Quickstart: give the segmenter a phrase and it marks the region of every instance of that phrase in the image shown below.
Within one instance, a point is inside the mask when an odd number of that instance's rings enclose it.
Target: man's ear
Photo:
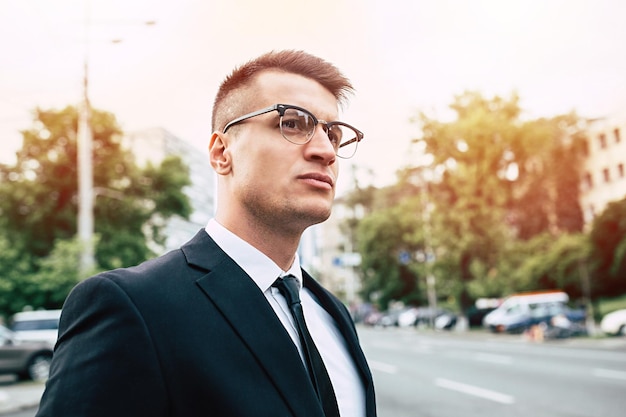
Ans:
[[[227,175],[231,170],[231,162],[230,153],[228,150],[227,142],[225,136],[220,132],[214,132],[211,137],[210,143],[208,148],[210,163],[218,175]]]

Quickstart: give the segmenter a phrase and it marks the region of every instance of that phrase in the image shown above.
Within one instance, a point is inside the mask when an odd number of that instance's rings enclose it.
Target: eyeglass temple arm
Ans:
[[[348,145],[355,142],[359,142],[363,139],[364,135],[360,131],[356,131],[358,132],[358,136],[345,142],[340,144],[339,147],[340,148]]]
[[[274,105],[248,114],[247,114],[233,120],[226,125],[223,130],[222,133],[226,133],[227,130],[234,125],[239,123],[247,119],[263,114],[268,113],[272,111],[278,110],[278,105]]]

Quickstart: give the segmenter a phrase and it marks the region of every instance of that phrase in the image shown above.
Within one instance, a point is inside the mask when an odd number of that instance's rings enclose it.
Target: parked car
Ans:
[[[549,322],[542,323],[541,328],[544,339],[558,339],[581,336],[588,336],[588,331],[585,320],[572,321],[564,314],[559,314],[551,318]]]
[[[497,308],[485,316],[483,320],[483,326],[495,332],[521,333],[533,326],[542,323],[549,324],[553,317],[558,316],[564,316],[571,322],[576,323],[585,322],[585,311],[581,309],[576,310],[568,308],[566,304],[569,300],[568,294],[560,291],[536,291],[538,292],[521,293],[515,294],[509,297]]]
[[[388,327],[395,327],[399,326],[399,317],[408,310],[405,307],[400,309],[395,309],[389,310],[383,313],[379,318],[376,324],[377,326]]]
[[[456,323],[456,315],[448,310],[440,308],[435,309],[428,307],[411,307],[402,311],[399,315],[397,321],[399,327],[420,326],[428,327],[432,324],[437,328],[437,319],[443,316],[447,317],[441,320],[440,323],[441,328],[450,327]],[[450,324],[451,320],[455,323]],[[445,320],[447,323],[443,324]]]
[[[468,323],[470,327],[483,327],[483,320],[485,316],[495,310],[496,307],[479,308],[475,306],[473,306],[468,309],[467,314]]]
[[[609,335],[619,335],[626,336],[626,309],[620,309],[607,314],[603,317],[600,324],[601,330],[605,333]]]
[[[53,353],[48,343],[44,342],[32,342],[22,341],[16,338],[15,333],[3,326],[0,326],[0,374],[15,374],[21,379],[28,379],[36,381],[44,381],[48,378],[51,359]]]
[[[448,328],[456,324],[456,314],[444,308],[438,308],[434,309],[429,307],[419,307],[417,318],[414,325],[419,327],[434,324],[435,328],[441,329]],[[441,317],[445,318],[440,319]]]
[[[414,326],[417,319],[419,315],[419,309],[415,307],[410,307],[400,312],[397,319],[399,327],[403,327]]]
[[[440,330],[450,330],[454,329],[457,324],[458,319],[457,315],[449,311],[445,311],[436,317],[434,324],[435,329]]]
[[[37,311],[29,311],[16,313],[12,318],[11,330],[15,333],[15,337],[20,340],[25,341],[46,342],[53,349],[58,337],[58,329],[61,310],[39,310]]]
[[[372,326],[377,326],[379,322],[382,317],[382,313],[378,311],[372,311],[364,318],[363,322],[365,325]]]

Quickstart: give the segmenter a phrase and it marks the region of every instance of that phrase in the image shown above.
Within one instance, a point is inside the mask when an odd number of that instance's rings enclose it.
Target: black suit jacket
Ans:
[[[66,300],[61,318],[59,336],[51,367],[51,371],[37,416],[44,417],[179,416],[324,417],[295,346],[262,293],[250,277],[202,230],[180,249],[135,267],[104,272],[77,285]],[[368,417],[376,416],[372,378],[349,314],[342,303],[305,273],[305,285],[335,320],[345,340],[365,387]]]

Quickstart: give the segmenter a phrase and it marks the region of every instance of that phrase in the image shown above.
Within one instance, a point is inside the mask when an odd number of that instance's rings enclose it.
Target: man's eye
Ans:
[[[282,128],[291,129],[299,129],[299,126],[300,124],[297,119],[283,119],[282,122]]]
[[[341,142],[342,138],[342,132],[340,128],[338,127],[333,127],[328,130],[328,138],[335,148],[337,148]]]
[[[312,119],[303,117],[295,117],[291,118],[283,118],[281,127],[283,131],[283,133],[288,132],[294,134],[304,135],[308,135],[314,128],[314,124],[312,123]]]

